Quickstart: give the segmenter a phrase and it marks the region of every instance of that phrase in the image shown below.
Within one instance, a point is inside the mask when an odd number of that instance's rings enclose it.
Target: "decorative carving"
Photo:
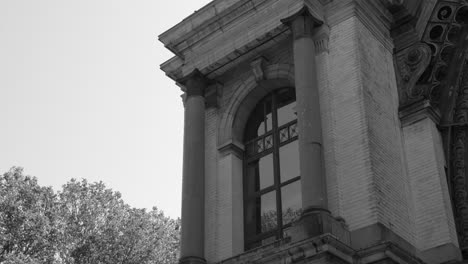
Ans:
[[[411,103],[429,97],[427,89],[422,85],[417,85],[417,82],[428,66],[431,60],[431,49],[426,43],[419,43],[407,49],[404,52],[403,58],[399,62],[399,67],[401,79],[400,88],[400,107]]]
[[[467,153],[466,144],[468,128],[467,126],[454,126],[454,136],[452,152],[452,167],[453,171],[451,177],[452,192],[451,195],[454,207],[454,212],[460,245],[464,259],[468,259],[468,202],[467,171],[466,164],[468,160],[466,157]],[[459,89],[453,122],[457,124],[468,124],[468,63],[465,59],[465,62],[459,85]]]
[[[205,96],[205,90],[209,83],[209,81],[198,69],[194,69],[191,73],[184,77],[176,81],[183,86],[183,89],[182,89],[185,93],[187,98],[191,96]]]
[[[323,25],[321,26],[315,30],[313,37],[315,45],[315,51],[317,55],[322,53],[323,52],[327,52],[328,54],[329,48],[329,40],[330,30],[328,26],[327,25]]]
[[[255,79],[257,83],[265,79],[264,72],[264,65],[266,60],[264,57],[260,57],[251,62],[252,71],[255,77]]]
[[[317,18],[312,14],[307,6],[303,6],[299,11],[287,18],[281,20],[282,23],[290,27],[293,33],[294,39],[298,39],[304,37],[312,37],[314,28],[322,25],[324,22]]]

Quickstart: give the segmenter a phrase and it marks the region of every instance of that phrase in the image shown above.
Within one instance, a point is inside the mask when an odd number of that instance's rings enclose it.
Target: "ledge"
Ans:
[[[246,252],[242,254],[217,263],[220,264],[224,264],[271,263],[295,263],[302,260],[314,259],[314,258],[325,255],[331,255],[345,263],[354,263],[353,258],[355,251],[329,234],[325,234],[314,238],[304,240],[294,243],[290,243],[288,239],[278,240],[272,243]]]

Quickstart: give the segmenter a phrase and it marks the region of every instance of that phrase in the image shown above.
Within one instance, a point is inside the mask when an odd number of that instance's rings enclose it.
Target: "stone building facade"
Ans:
[[[467,151],[468,97],[468,2],[464,0],[214,0],[158,37],[176,56],[161,65],[162,70],[183,89],[185,113],[181,252],[180,263],[456,263],[468,259],[468,155]]]

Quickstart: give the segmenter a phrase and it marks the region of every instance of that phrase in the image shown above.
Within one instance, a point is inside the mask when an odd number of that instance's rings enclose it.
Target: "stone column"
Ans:
[[[205,134],[205,102],[204,93],[206,86],[206,82],[202,75],[196,70],[179,82],[185,85],[186,89],[184,128],[183,163],[182,212],[181,219],[180,264],[202,264],[206,263],[204,256],[204,196]]]
[[[328,209],[325,176],[323,166],[322,133],[318,86],[316,70],[315,53],[315,42],[313,37],[314,27],[320,26],[322,22],[314,18],[306,7],[305,7],[296,14],[281,21],[291,28],[293,35],[293,49],[295,73],[295,82],[297,110],[299,134],[299,152],[302,192],[302,203],[303,213],[301,221],[302,225],[305,230],[300,230],[299,235],[309,237],[323,234],[328,229],[325,225],[330,217]]]

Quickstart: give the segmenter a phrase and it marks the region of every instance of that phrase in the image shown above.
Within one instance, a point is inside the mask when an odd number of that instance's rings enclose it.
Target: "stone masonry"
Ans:
[[[184,142],[190,142],[200,136],[204,142],[197,151],[186,145],[184,152],[184,182],[196,182],[202,177],[204,188],[184,185],[182,225],[183,229],[181,263],[435,263],[456,263],[462,260],[459,230],[453,207],[450,176],[451,156],[447,156],[447,134],[441,128],[440,109],[449,109],[417,99],[403,103],[402,94],[419,87],[429,62],[423,62],[421,53],[409,54],[410,47],[420,43],[431,17],[446,1],[401,0],[215,0],[158,37],[176,56],[160,66],[186,93],[186,119],[197,115],[200,107],[196,98],[204,98],[204,124],[186,125]],[[295,87],[298,96],[299,152],[301,162],[303,210],[312,210],[312,214],[303,213],[291,236],[249,251],[244,250],[243,133],[247,120],[258,101],[274,90],[283,87]],[[203,192],[203,201],[192,195],[194,187]],[[200,164],[191,163],[198,153],[205,154]],[[300,30],[294,26],[298,19],[303,19]],[[192,232],[187,229],[203,226],[202,231]],[[321,229],[309,226],[317,221],[322,225]],[[205,129],[203,135],[197,133],[200,125]]]

